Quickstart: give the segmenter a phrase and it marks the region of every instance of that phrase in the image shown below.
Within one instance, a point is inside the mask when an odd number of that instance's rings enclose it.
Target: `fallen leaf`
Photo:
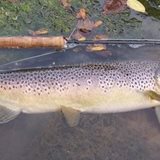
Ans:
[[[81,32],[77,30],[72,36],[72,38],[78,40],[79,41],[83,41],[87,39],[80,33]]]
[[[95,40],[107,40],[109,38],[105,35],[96,35],[94,39]]]
[[[87,18],[88,19],[82,20],[78,20],[77,26],[77,30],[78,29],[83,32],[86,33],[86,32],[90,32],[94,27],[94,22]]]
[[[101,24],[102,25],[103,22],[100,20],[96,21],[94,24],[94,28],[98,28]]]
[[[66,9],[71,7],[71,0],[60,0],[60,1],[64,8],[66,8]]]
[[[93,44],[95,45],[91,45],[87,46],[86,50],[87,48],[87,51],[91,52],[96,51],[105,51],[107,49],[105,45],[103,44]]]
[[[145,8],[142,3],[137,0],[127,0],[127,3],[128,7],[129,7],[134,10],[139,12],[146,13]]]
[[[83,8],[81,8],[78,13],[77,12],[76,18],[81,19],[86,19],[87,17],[86,10]]]
[[[107,14],[112,14],[121,12],[127,8],[126,1],[128,0],[106,0],[103,7],[104,12],[102,13]]]
[[[88,18],[87,13],[85,9],[83,8],[81,8],[77,14],[76,17],[78,19],[77,24],[75,30],[76,28],[76,32],[75,32],[72,37],[75,39],[80,40],[78,41],[82,41],[86,40],[86,37],[83,36],[84,35],[86,36],[86,33],[90,32],[95,28],[99,27],[103,22],[100,20],[99,20],[95,22],[89,19],[89,16]]]
[[[84,37],[79,38],[78,41],[85,41],[86,39],[86,37],[82,36]]]
[[[30,34],[34,36],[41,35],[48,34],[48,29],[44,28],[42,28],[36,31],[29,30],[29,34]]]

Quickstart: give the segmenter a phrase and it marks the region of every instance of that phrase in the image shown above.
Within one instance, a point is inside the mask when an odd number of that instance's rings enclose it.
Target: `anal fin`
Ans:
[[[160,124],[160,106],[159,106],[155,108],[155,112],[158,120]]]
[[[14,119],[20,114],[20,110],[15,110],[17,111],[9,109],[3,106],[0,106],[0,124],[6,123]]]
[[[80,111],[77,110],[69,107],[62,106],[62,111],[67,122],[70,127],[74,127],[74,126],[78,125],[80,117]]]

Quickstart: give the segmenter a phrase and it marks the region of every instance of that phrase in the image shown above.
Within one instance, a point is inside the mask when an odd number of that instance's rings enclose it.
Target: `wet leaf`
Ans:
[[[60,1],[64,8],[66,8],[66,9],[71,7],[71,0],[60,0]]]
[[[41,35],[48,34],[48,29],[44,28],[42,28],[36,31],[29,30],[29,34],[34,35],[32,36]]]
[[[96,35],[94,39],[97,40],[107,40],[109,38],[105,35]]]
[[[77,40],[81,41],[85,41],[86,39],[86,37],[83,36]]]
[[[87,39],[79,32],[81,31],[76,31],[72,36],[72,38],[78,40],[79,41],[83,41]]]
[[[137,0],[127,0],[127,3],[128,7],[129,7],[134,10],[139,12],[146,13],[145,8],[142,3]]]
[[[100,20],[99,20],[94,23],[94,27],[97,28],[102,25],[103,22]]]
[[[105,51],[107,49],[105,45],[103,44],[93,44],[95,45],[91,45],[87,46],[86,50],[87,48],[87,51],[91,52],[96,51]]]
[[[94,27],[94,22],[87,18],[88,19],[83,20],[79,20],[77,24],[77,29],[78,29],[83,32],[86,33],[86,32],[90,32]]]
[[[128,0],[106,0],[103,7],[104,12],[102,13],[107,14],[112,14],[121,12],[127,8],[126,1]]]
[[[86,10],[83,8],[81,8],[78,13],[77,12],[76,18],[81,19],[86,19],[87,17]]]

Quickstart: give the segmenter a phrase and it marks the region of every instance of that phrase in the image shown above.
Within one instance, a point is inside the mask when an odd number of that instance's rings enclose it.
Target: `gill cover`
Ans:
[[[158,85],[159,93],[160,91],[160,63],[159,63],[156,71],[155,72],[155,80],[157,87]]]
[[[159,93],[160,91],[160,64],[159,62],[158,67],[155,73],[155,81],[158,88],[157,89]],[[160,124],[160,106],[159,106],[155,108],[155,112],[158,120]],[[160,99],[160,96],[159,97]],[[160,101],[160,100],[159,99],[159,101]]]

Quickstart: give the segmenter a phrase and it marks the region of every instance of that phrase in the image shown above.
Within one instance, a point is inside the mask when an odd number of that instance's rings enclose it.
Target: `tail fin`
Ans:
[[[158,120],[160,124],[160,106],[159,106],[155,108],[155,112]]]

